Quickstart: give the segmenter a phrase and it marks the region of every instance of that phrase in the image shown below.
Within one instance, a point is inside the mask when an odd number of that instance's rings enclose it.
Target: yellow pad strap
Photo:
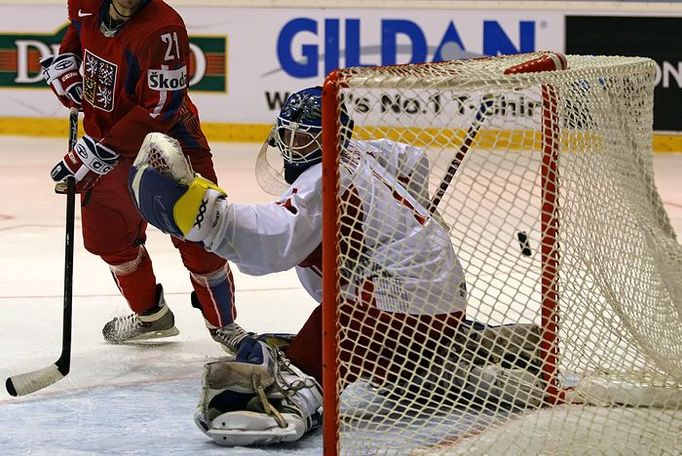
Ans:
[[[205,193],[209,189],[213,189],[225,194],[222,189],[210,181],[197,174],[184,194],[176,202],[173,209],[173,214],[176,224],[183,234],[187,235],[192,228],[199,213]]]

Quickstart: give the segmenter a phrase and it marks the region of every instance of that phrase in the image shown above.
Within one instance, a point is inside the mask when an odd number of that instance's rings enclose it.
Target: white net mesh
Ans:
[[[337,308],[337,387],[341,395],[339,448],[343,454],[556,454],[672,454],[682,446],[682,253],[654,184],[651,154],[654,62],[643,58],[567,56],[568,70],[504,75],[505,69],[540,56],[535,54],[431,64],[352,68],[338,72],[335,86],[355,123],[353,139],[338,156],[340,169],[327,188],[337,189],[337,291],[325,289],[325,305]],[[484,325],[460,324],[462,273],[466,284],[466,318]],[[454,175],[439,193],[448,173]]]

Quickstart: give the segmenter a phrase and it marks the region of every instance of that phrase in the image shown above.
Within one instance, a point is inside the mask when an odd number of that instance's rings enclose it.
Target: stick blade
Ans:
[[[45,368],[30,372],[16,375],[8,378],[6,381],[6,388],[9,394],[13,396],[21,396],[29,394],[44,388],[62,379],[66,375],[61,372],[57,364],[53,364]]]

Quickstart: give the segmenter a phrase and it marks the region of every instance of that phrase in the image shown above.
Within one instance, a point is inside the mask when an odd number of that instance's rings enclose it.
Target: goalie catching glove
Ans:
[[[234,360],[227,359],[206,364],[204,368],[202,395],[195,416],[195,422],[200,429],[217,443],[224,446],[264,445],[299,440],[304,434],[320,425],[322,417],[322,397],[321,388],[314,378],[304,374],[276,349],[268,348],[269,353],[274,355],[275,362],[270,375],[259,374],[243,375],[250,371],[248,362],[239,352]],[[257,341],[258,345],[268,347],[264,342]]]
[[[226,193],[212,182],[193,172],[182,151],[178,141],[164,134],[155,132],[147,135],[131,169],[128,182],[130,191],[137,209],[147,221],[164,232],[185,240],[196,242],[204,241],[220,219],[221,213],[218,209],[219,201],[226,201]]]

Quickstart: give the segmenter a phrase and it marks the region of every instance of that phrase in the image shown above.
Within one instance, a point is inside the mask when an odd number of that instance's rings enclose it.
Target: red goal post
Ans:
[[[353,140],[370,141],[383,138],[425,150],[431,161],[427,178],[434,216],[448,232],[466,275],[468,316],[491,326],[535,325],[540,329],[536,353],[539,365],[530,382],[541,385],[544,409],[563,403],[655,406],[673,409],[681,405],[682,341],[667,329],[680,323],[680,315],[649,339],[631,323],[640,318],[646,328],[656,327],[656,313],[674,314],[679,278],[671,278],[669,257],[682,258],[680,249],[654,186],[650,158],[654,64],[643,58],[572,56],[543,52],[530,54],[416,65],[351,68],[329,74],[323,87],[323,238],[324,436],[325,454],[354,453],[354,440],[362,439],[362,453],[369,448],[411,448],[436,452],[461,441],[470,446],[471,438],[516,416],[514,412],[534,410],[538,405],[520,393],[505,402],[510,409],[499,413],[499,422],[471,425],[454,424],[437,429],[435,442],[424,443],[425,425],[418,429],[413,418],[383,419],[399,412],[408,417],[423,413],[423,401],[443,414],[443,406],[467,414],[501,401],[486,391],[484,399],[457,402],[458,394],[478,396],[445,376],[418,365],[420,372],[435,379],[432,398],[411,394],[390,397],[391,388],[409,392],[415,389],[403,375],[399,384],[370,385],[383,403],[379,410],[358,415],[339,411],[345,381],[339,376],[367,360],[341,359],[340,344],[348,342],[353,315],[344,315],[341,268],[348,274],[363,267],[338,246],[367,233],[354,233],[340,221],[349,204],[340,200],[340,151],[346,147],[342,129],[341,106],[355,121]],[[626,257],[647,276],[633,285],[645,291],[629,291],[634,279],[622,268],[599,263],[595,251],[618,258]],[[631,253],[628,239],[613,233],[615,224],[643,223],[637,234],[639,251]],[[528,229],[530,254],[515,253],[510,230]],[[640,304],[653,280],[664,284],[666,293]],[[628,206],[628,214],[608,211],[609,204]],[[360,162],[368,149],[351,144]],[[575,423],[542,435],[566,434]],[[614,203],[608,192],[633,199]],[[603,206],[600,216],[581,215],[581,207],[588,213]],[[662,443],[671,437],[665,428],[658,437]],[[486,369],[484,365],[466,370],[470,382],[475,369]],[[596,312],[619,320],[612,325]],[[497,436],[496,445],[515,440]],[[363,238],[363,255],[371,256],[367,244]],[[586,415],[584,407],[575,412],[579,420]],[[631,191],[632,178],[642,187]],[[603,438],[624,439],[615,432]],[[386,413],[387,393],[393,407]],[[605,167],[591,170],[598,159]],[[378,422],[383,423],[374,434],[370,429]],[[673,423],[681,423],[682,417],[673,414]],[[603,185],[602,193],[588,187]],[[613,411],[614,422],[624,418]],[[626,438],[638,438],[636,429]],[[611,252],[602,252],[602,242]],[[582,286],[588,296],[579,296]],[[402,369],[415,368],[406,362]],[[498,200],[490,196],[499,190]]]

